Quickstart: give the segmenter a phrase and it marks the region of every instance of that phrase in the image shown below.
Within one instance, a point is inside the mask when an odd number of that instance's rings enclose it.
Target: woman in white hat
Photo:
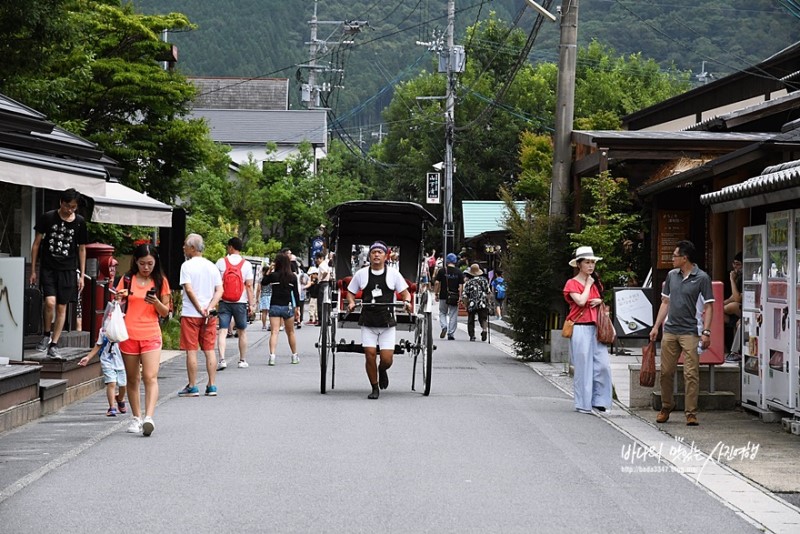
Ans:
[[[612,400],[612,384],[608,348],[597,341],[596,323],[598,307],[602,302],[603,287],[595,271],[596,262],[603,259],[594,255],[592,247],[582,246],[576,249],[575,256],[568,264],[578,270],[577,274],[566,282],[563,291],[565,299],[569,305],[567,319],[575,322],[570,344],[571,359],[574,367],[574,400],[575,410],[582,413],[592,413],[593,409],[603,412],[611,408]]]

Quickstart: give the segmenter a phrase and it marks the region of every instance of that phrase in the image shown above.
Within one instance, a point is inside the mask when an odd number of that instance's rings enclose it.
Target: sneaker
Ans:
[[[262,331],[267,331],[267,326],[265,325],[262,326]]]
[[[129,426],[125,432],[132,433],[141,433],[143,429],[141,420],[137,417],[133,417]]]
[[[268,365],[270,366],[274,366],[276,357],[273,353],[269,356],[269,360]]]
[[[221,358],[218,363],[217,370],[218,372],[227,368],[227,363],[225,359],[223,358]]]
[[[45,336],[38,342],[36,346],[36,350],[40,352],[44,352],[48,349],[50,345],[51,339],[49,336]]]
[[[447,338],[449,340],[455,340],[455,339],[454,335],[448,335]]]
[[[230,332],[229,331],[226,335],[226,338],[233,338],[234,336],[234,334]]]
[[[298,323],[296,326],[296,330],[297,328],[298,330],[302,328],[302,323]]]
[[[199,397],[199,390],[196,386],[192,386],[188,385],[177,393],[179,397]]]
[[[299,364],[299,358],[297,354],[293,354],[291,358],[291,363],[294,364]]]
[[[481,332],[481,339],[484,343],[487,339],[487,330],[486,332],[485,330]]]
[[[249,366],[249,364],[244,360],[240,360],[238,363],[238,368],[242,368],[242,369],[250,367]]]
[[[686,419],[686,425],[689,426],[699,426],[699,423],[695,414],[687,414]]]
[[[440,338],[444,338],[445,337],[447,333],[447,329],[445,328],[443,328],[440,333]]]
[[[142,426],[143,436],[150,436],[155,428],[154,422],[151,416],[145,416]]]
[[[726,356],[725,361],[728,362],[740,362],[741,360],[741,354],[735,352],[731,352]]]
[[[47,356],[52,359],[64,360],[64,359],[57,345],[51,343],[47,349]]]
[[[210,385],[205,388],[205,396],[217,396],[217,387],[214,385]]]
[[[470,341],[472,342],[476,341],[476,337],[475,336],[471,336],[473,337],[470,337]]]
[[[284,331],[284,327],[282,324],[279,328],[279,331]]]
[[[109,407],[106,414],[109,417],[116,417],[117,415],[117,411],[115,407]]]

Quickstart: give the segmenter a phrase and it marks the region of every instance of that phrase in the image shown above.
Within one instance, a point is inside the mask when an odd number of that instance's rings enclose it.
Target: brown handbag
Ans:
[[[573,334],[573,328],[576,321],[566,319],[562,328],[562,332],[561,333],[562,337],[567,338],[571,338]],[[582,315],[586,309],[583,309],[577,317],[579,319]]]
[[[655,359],[656,355],[656,348],[655,341],[651,341],[643,349],[642,363],[641,366],[639,383],[643,387],[654,387],[655,383],[656,373]]]
[[[597,332],[597,338],[600,343],[608,345],[612,345],[616,338],[616,333],[611,320],[608,307],[602,302],[597,308],[597,318],[596,322]]]

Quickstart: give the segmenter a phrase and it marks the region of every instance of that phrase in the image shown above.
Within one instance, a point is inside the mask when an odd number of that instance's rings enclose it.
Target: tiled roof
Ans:
[[[761,175],[749,179],[743,182],[725,187],[717,191],[701,195],[700,200],[703,205],[713,205],[771,193],[779,192],[800,186],[800,160],[796,160],[765,168]],[[789,199],[788,195],[785,199]]]
[[[207,119],[211,129],[211,136],[214,141],[227,144],[264,144],[268,142],[279,144],[298,144],[305,140],[315,145],[325,145],[327,140],[327,119],[326,112],[322,110],[280,110],[220,109],[193,109],[192,116]]]
[[[194,104],[196,108],[211,109],[246,109],[269,110],[288,110],[288,79],[282,78],[260,78],[256,79],[242,78],[190,78],[191,82],[197,87],[198,93]]]

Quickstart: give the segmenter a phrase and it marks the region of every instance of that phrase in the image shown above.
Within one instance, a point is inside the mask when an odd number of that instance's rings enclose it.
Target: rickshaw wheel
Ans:
[[[416,373],[417,365],[419,364],[422,376],[423,388],[422,394],[427,397],[430,393],[431,385],[431,375],[433,348],[432,327],[432,314],[429,312],[424,312],[417,317],[417,323],[415,332],[414,355],[413,367],[414,376],[412,382],[412,390],[416,391]]]
[[[321,375],[320,386],[320,390],[321,394],[325,394],[327,390],[327,372],[330,361],[331,347],[334,341],[331,335],[330,327],[332,322],[330,311],[331,304],[324,301],[320,315],[320,337],[318,345],[320,364],[320,371]]]

